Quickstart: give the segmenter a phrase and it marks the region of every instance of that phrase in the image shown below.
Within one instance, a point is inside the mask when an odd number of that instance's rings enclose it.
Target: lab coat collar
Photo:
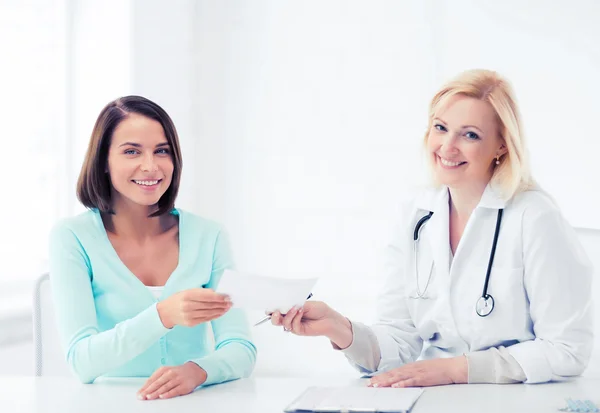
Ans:
[[[448,210],[448,206],[449,194],[447,185],[428,189],[422,192],[417,199],[416,204],[417,208],[427,211],[432,211],[439,214],[440,212]],[[499,190],[495,188],[489,183],[488,183],[476,208],[501,209],[506,207],[506,202],[502,197]]]

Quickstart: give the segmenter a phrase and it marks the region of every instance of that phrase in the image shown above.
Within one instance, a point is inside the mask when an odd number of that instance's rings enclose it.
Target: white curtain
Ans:
[[[23,294],[29,294],[32,279],[46,269],[48,232],[53,222],[65,211],[63,201],[66,192],[67,132],[67,54],[65,0],[23,1],[1,0],[0,5],[0,88],[1,92],[0,105],[0,148],[2,148],[0,220],[0,315],[4,311],[16,311],[30,303],[22,300]]]

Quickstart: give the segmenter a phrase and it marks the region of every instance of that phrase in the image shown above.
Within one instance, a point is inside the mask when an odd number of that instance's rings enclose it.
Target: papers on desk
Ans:
[[[383,388],[361,387],[310,387],[297,399],[288,406],[284,411],[289,413],[306,411],[311,412],[366,412],[399,413],[409,412],[413,405],[423,392],[422,388]]]
[[[261,276],[226,269],[217,287],[216,292],[229,295],[233,304],[233,308],[241,308],[249,310],[258,310],[270,312],[278,310],[285,315],[294,305],[303,305],[316,283],[317,278],[299,279],[290,279]]]

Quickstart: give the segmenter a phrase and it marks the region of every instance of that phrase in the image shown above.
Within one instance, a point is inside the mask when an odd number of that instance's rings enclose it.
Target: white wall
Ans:
[[[441,0],[360,2],[343,0],[290,2],[227,0],[221,2],[182,0],[175,2],[131,0],[111,3],[71,2],[74,9],[70,30],[75,33],[70,71],[71,119],[70,188],[74,184],[94,121],[103,105],[118,96],[136,92],[155,100],[171,114],[179,131],[184,155],[184,172],[179,206],[223,222],[231,233],[239,269],[283,276],[321,276],[314,294],[352,318],[369,322],[373,317],[375,293],[381,281],[377,267],[383,239],[398,200],[408,188],[424,180],[420,151],[428,100],[445,76],[476,64],[500,64],[510,57],[499,59],[486,52],[487,42],[474,42],[493,25],[502,33],[519,32],[530,43],[545,32],[540,19],[517,22],[529,28],[525,35],[499,17],[518,9],[485,2],[480,6],[465,0],[446,8]],[[323,374],[354,374],[340,354],[333,358],[327,340],[296,338],[266,324],[254,330],[259,350],[258,374],[318,375]],[[592,122],[580,120],[583,113],[548,104],[543,111],[527,110],[526,124],[544,139],[537,144],[576,160],[580,153],[597,153],[593,139],[585,140],[585,151],[570,153],[562,143],[571,131],[560,122],[554,138],[555,110],[579,120],[575,132],[581,140],[594,130]],[[595,45],[587,41],[596,26],[589,25],[590,2],[566,2],[569,13],[551,15],[564,37],[554,37],[556,43],[576,32],[578,48],[577,67],[586,73],[598,63]],[[560,171],[559,192],[579,187],[563,183],[589,182],[588,157],[561,169],[555,155],[535,158],[535,168],[548,178]],[[543,79],[524,62],[522,73],[506,65],[507,75],[516,80],[517,92],[526,90],[528,76]],[[583,231],[584,242],[594,259],[599,256],[600,232]],[[547,62],[547,83],[570,71],[562,65],[556,73],[552,61]],[[471,45],[477,53],[466,53],[461,44]],[[586,94],[596,86],[574,88]],[[599,228],[593,220],[576,223]],[[529,57],[519,52],[517,62],[523,62]],[[555,50],[551,44],[543,44],[545,52]],[[528,99],[540,88],[534,90],[522,94]],[[575,200],[584,192],[573,192]]]

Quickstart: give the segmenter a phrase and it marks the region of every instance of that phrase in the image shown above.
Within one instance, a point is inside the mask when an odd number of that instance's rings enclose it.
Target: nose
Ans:
[[[142,159],[142,164],[141,162],[140,169],[144,172],[155,172],[157,169],[157,165],[154,158],[154,154],[150,153],[151,154],[146,154]]]
[[[447,133],[443,135],[441,145],[441,152],[447,154],[455,154],[459,152],[459,151],[456,144],[457,144],[457,138],[459,138],[455,135],[457,134]]]

